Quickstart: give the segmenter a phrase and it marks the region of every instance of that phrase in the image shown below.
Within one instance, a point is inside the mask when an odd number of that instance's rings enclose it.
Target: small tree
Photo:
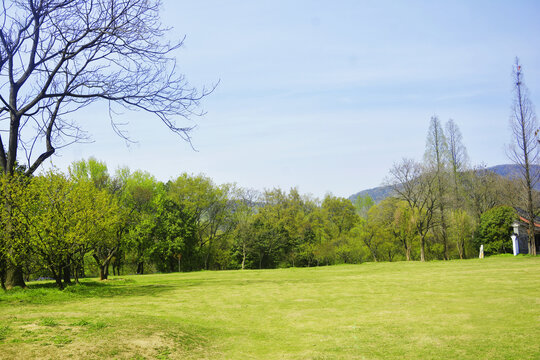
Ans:
[[[536,246],[534,232],[535,227],[534,222],[535,214],[533,200],[533,190],[539,179],[540,173],[531,167],[539,162],[540,149],[535,132],[538,128],[538,124],[532,104],[528,96],[528,91],[526,87],[523,83],[522,67],[519,62],[519,58],[516,58],[514,68],[514,102],[512,108],[512,115],[510,121],[512,131],[513,145],[510,147],[509,156],[521,169],[527,216],[528,224],[528,238],[529,254],[536,255]]]

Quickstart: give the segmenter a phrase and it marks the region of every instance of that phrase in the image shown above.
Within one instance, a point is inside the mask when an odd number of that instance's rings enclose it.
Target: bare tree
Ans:
[[[23,170],[27,175],[34,173],[42,163],[59,149],[73,143],[88,140],[88,135],[78,123],[73,120],[71,114],[97,101],[103,101],[108,105],[111,125],[119,136],[128,138],[116,116],[119,110],[142,111],[155,116],[173,131],[189,142],[191,126],[178,125],[178,121],[202,114],[198,109],[199,101],[214,89],[198,91],[189,85],[182,74],[178,73],[173,52],[182,45],[183,40],[173,43],[163,41],[164,34],[169,30],[161,25],[159,18],[160,0],[0,0],[0,168],[4,174],[12,175],[19,165],[26,164]]]
[[[25,152],[27,166],[26,173],[31,174],[59,148],[87,138],[87,133],[68,115],[101,99],[109,105],[111,125],[120,136],[127,136],[114,116],[117,108],[150,113],[160,119],[167,127],[187,140],[192,126],[179,126],[176,120],[198,114],[197,107],[200,99],[209,93],[205,90],[199,93],[187,83],[183,75],[178,74],[172,52],[182,45],[182,41],[172,44],[161,41],[167,29],[159,23],[159,0],[17,0],[8,2],[2,0],[0,40],[0,121],[3,125],[1,132],[9,134],[6,145],[0,137],[0,166],[4,173],[13,173],[19,149]]]
[[[535,215],[533,201],[533,190],[539,179],[539,172],[531,166],[538,164],[540,148],[535,133],[538,128],[538,122],[531,102],[528,96],[528,91],[523,82],[522,67],[519,62],[519,58],[516,58],[513,71],[514,87],[514,99],[510,121],[512,131],[513,143],[509,150],[509,156],[512,161],[520,167],[522,175],[528,224],[529,250],[529,254],[536,255],[536,246],[534,232],[535,228],[534,221]]]
[[[417,233],[420,237],[421,255],[421,261],[425,261],[425,248],[426,238],[434,223],[434,216],[436,209],[436,178],[432,172],[426,172],[422,165],[411,159],[403,159],[400,163],[394,164],[390,172],[391,177],[389,182],[398,198],[404,200],[408,205],[412,212]]]

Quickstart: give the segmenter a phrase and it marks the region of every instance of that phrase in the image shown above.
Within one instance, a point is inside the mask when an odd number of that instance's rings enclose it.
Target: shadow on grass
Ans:
[[[77,299],[98,298],[128,297],[147,296],[155,296],[165,292],[173,290],[175,287],[170,285],[156,284],[138,284],[134,281],[117,279],[110,281],[84,280],[79,284],[68,285],[64,290],[60,291],[54,282],[49,282],[29,283],[27,289],[17,289],[0,292],[0,305],[5,304],[42,304],[69,301]]]

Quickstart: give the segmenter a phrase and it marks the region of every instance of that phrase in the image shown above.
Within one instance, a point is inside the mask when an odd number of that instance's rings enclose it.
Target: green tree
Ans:
[[[513,208],[506,206],[500,206],[491,209],[482,214],[478,228],[478,234],[475,240],[475,247],[478,249],[480,245],[484,244],[484,252],[488,254],[512,253],[512,246],[511,235],[513,230],[512,225],[517,216],[515,211]]]
[[[30,178],[20,174],[15,174],[11,176],[0,174],[0,198],[3,200],[0,208],[0,277],[2,288],[11,288],[16,285],[25,286],[22,271],[24,265],[30,263],[31,249],[31,245],[28,234],[24,225],[24,211],[33,200],[27,189]]]
[[[389,197],[380,202],[377,206],[377,211],[373,213],[371,221],[376,223],[378,227],[385,229],[385,232],[389,233],[388,240],[384,245],[385,250],[390,255],[392,251],[397,252],[397,248],[401,248],[404,256],[408,262],[411,260],[411,256],[413,244],[416,237],[415,219],[412,211],[404,201],[394,197]]]
[[[406,202],[414,219],[416,233],[420,241],[420,257],[421,261],[426,261],[426,243],[428,235],[434,224],[437,201],[436,195],[437,185],[436,178],[432,172],[426,171],[423,166],[410,159],[404,159],[399,163],[395,164],[390,171],[391,177],[389,181],[396,196],[400,199]]]
[[[21,214],[20,218],[27,232],[31,246],[31,250],[40,263],[44,264],[54,277],[59,288],[63,288],[64,284],[70,282],[71,269],[76,268],[80,263],[85,254],[110,235],[110,230],[116,221],[117,208],[114,199],[105,191],[96,189],[89,181],[73,181],[57,171],[50,171],[44,175],[33,178],[27,188],[27,196],[31,201],[18,201],[17,207]]]
[[[155,179],[151,174],[141,171],[130,172],[128,168],[125,168],[117,170],[115,178],[112,182],[116,188],[116,193],[125,212],[128,214],[125,233],[126,240],[123,244],[126,252],[130,252],[134,254],[137,267],[136,271],[138,275],[144,273],[145,263],[150,260],[150,251],[153,245],[153,235],[158,207],[165,194],[164,186]]]
[[[156,265],[158,270],[163,272],[184,271],[189,271],[198,269],[198,260],[196,254],[197,232],[196,220],[187,208],[166,197],[162,197],[157,210],[157,214],[153,231],[153,245],[150,251],[150,257]]]
[[[328,221],[328,230],[331,238],[337,239],[351,230],[356,224],[358,220],[358,216],[355,208],[351,201],[345,198],[335,197],[331,195],[326,195],[322,203],[322,209],[324,212]]]
[[[260,195],[257,191],[250,189],[240,189],[236,188],[234,192],[234,200],[235,206],[233,214],[235,225],[234,235],[233,233],[234,242],[233,247],[238,257],[239,256],[240,267],[243,271],[246,267],[250,267],[246,262],[251,261],[248,257],[251,252],[252,240],[254,236],[252,223],[254,215],[257,210],[257,203]]]
[[[199,252],[202,256],[202,268],[209,269],[211,265],[216,243],[225,237],[229,236],[234,228],[234,219],[232,211],[232,202],[229,201],[229,197],[232,191],[232,186],[227,184],[219,186],[216,186],[210,178],[202,175],[194,176],[184,173],[175,180],[167,184],[167,191],[168,195],[172,200],[185,209],[194,216],[196,224],[196,234],[199,245]]]
[[[359,216],[363,218],[367,218],[368,211],[369,211],[371,207],[375,204],[373,200],[369,195],[364,195],[366,196],[359,196],[355,199],[354,204],[356,211]]]
[[[98,160],[91,156],[88,160],[83,160],[75,161],[70,165],[69,170],[70,176],[77,181],[82,180],[87,180],[92,182],[96,188],[101,189],[105,189],[109,185],[110,177],[108,171],[107,165],[103,162]]]
[[[451,212],[450,217],[449,237],[456,245],[460,259],[463,259],[467,257],[467,253],[466,250],[468,246],[467,245],[472,238],[475,230],[475,223],[474,218],[470,215],[463,209],[456,209]]]

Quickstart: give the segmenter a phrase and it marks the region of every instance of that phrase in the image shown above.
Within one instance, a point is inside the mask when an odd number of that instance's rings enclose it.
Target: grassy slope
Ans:
[[[43,285],[34,285],[32,290],[0,294],[0,358],[72,358],[245,359],[482,359],[540,359],[540,258],[520,257],[496,257],[482,260],[420,263],[388,263],[314,268],[255,271],[205,272],[163,275],[128,276],[103,283],[89,281],[61,292]]]

